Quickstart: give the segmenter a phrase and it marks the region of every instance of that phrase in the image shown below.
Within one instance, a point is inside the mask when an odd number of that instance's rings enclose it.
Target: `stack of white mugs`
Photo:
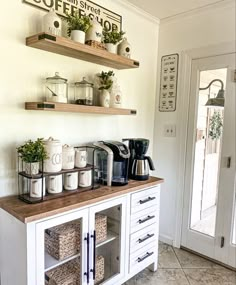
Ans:
[[[80,148],[75,148],[71,146],[67,145],[62,146],[61,142],[50,137],[49,139],[44,141],[44,145],[48,155],[48,159],[43,162],[43,172],[48,173],[55,173],[55,175],[46,176],[46,181],[41,179],[32,179],[30,190],[30,196],[36,198],[40,198],[42,195],[42,181],[43,183],[43,195],[45,195],[46,191],[50,194],[57,194],[63,191],[63,189],[70,191],[78,189],[78,187],[90,187],[92,184],[92,169],[84,169],[87,165],[87,153],[86,149]],[[74,170],[63,174],[59,173],[62,170]],[[80,170],[76,169],[74,168],[79,168]]]

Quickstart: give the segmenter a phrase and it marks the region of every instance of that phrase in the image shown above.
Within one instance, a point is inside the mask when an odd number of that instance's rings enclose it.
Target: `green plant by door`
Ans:
[[[213,140],[217,140],[221,138],[222,133],[223,129],[223,118],[219,111],[214,111],[214,112],[211,118],[210,117],[209,128],[209,132],[208,136]]]

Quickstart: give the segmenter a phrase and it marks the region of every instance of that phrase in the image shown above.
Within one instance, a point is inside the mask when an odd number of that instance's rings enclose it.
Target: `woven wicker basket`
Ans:
[[[47,272],[46,273],[46,278],[49,280],[45,280],[45,285],[80,285],[80,259],[78,258],[76,259],[68,262],[58,267]],[[97,256],[96,259],[96,267],[95,284],[102,281],[104,278],[104,257],[102,256]]]
[[[68,223],[67,223],[57,226],[56,226],[45,231],[45,247],[48,253],[52,256],[58,260],[63,260],[80,252],[80,222],[78,221],[73,221]]]
[[[95,41],[91,40],[87,41],[86,40],[86,44],[94,48],[99,49],[106,50],[105,44]]]
[[[51,228],[45,231],[45,247],[47,252],[57,260],[63,260],[71,256],[78,254],[80,251],[81,238],[80,229],[80,221],[74,221],[57,226]],[[107,218],[105,215],[97,214],[95,218],[95,224],[97,243],[104,241],[107,237]]]

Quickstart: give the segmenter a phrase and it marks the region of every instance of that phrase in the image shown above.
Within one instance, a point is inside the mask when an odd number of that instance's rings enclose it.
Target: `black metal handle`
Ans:
[[[144,200],[140,200],[139,202],[140,204],[144,204],[148,202],[156,199],[156,197],[148,197],[148,198]]]
[[[87,278],[87,284],[89,284],[89,233],[87,233],[87,238],[86,236],[84,240],[88,241],[87,242],[87,272],[84,273],[84,274]]]
[[[95,280],[96,274],[96,232],[95,229],[93,235],[91,235],[91,238],[93,238],[93,247],[94,245],[93,252],[93,269],[90,270],[90,272],[93,272],[93,280]]]
[[[147,252],[143,257],[138,258],[138,261],[139,263],[143,261],[147,258],[154,254],[154,252],[149,252],[151,253]]]
[[[138,223],[139,221],[139,225],[140,224],[147,222],[147,221],[152,219],[155,218],[155,215],[151,216],[148,215],[147,218],[143,219],[144,220],[139,219]]]
[[[141,243],[142,243],[155,235],[156,234],[147,234],[147,236],[142,239],[139,239],[138,242]]]

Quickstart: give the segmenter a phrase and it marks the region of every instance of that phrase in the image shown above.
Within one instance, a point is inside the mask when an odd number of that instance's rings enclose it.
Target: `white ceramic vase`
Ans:
[[[32,163],[25,163],[25,173],[29,175],[35,175],[39,173],[39,162],[34,162]]]
[[[105,45],[108,52],[112,53],[117,54],[117,44],[107,43]]]
[[[110,93],[107,89],[103,89],[100,94],[100,106],[105,107],[110,107]]]
[[[72,30],[71,33],[71,38],[73,41],[78,42],[84,44],[85,42],[85,32],[78,30]]]

